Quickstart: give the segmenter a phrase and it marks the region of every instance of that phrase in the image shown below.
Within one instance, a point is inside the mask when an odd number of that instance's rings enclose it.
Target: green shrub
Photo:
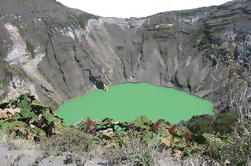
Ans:
[[[208,30],[207,28],[203,27],[200,29],[191,36],[191,42],[192,42],[194,46],[198,46],[201,50],[202,49],[205,47],[211,48],[213,43],[213,38],[214,38]]]
[[[201,134],[192,134],[192,140],[197,143],[200,144],[207,144],[207,139]]]
[[[139,128],[144,129],[148,129],[152,123],[152,121],[147,118],[148,117],[142,116],[138,118],[134,121],[133,122],[134,125]]]
[[[221,134],[231,133],[236,125],[237,119],[238,121],[237,115],[230,113],[220,113],[214,116],[203,116],[199,117],[195,120],[188,122],[187,126],[190,131],[196,134],[210,133],[212,133],[210,134],[219,132]]]
[[[227,143],[221,150],[222,160],[229,160],[230,162],[231,163],[237,166],[240,166],[247,165],[248,161],[251,157],[251,152],[250,154],[251,146],[251,136],[249,133],[248,135],[244,135],[236,136],[230,138]]]
[[[187,126],[188,128],[191,132],[196,134],[211,133],[213,132],[213,125],[212,127],[213,121],[213,117],[210,116],[206,117],[202,116],[204,117],[198,117],[196,120],[188,122]]]
[[[238,120],[237,116],[236,114],[228,113],[221,113],[223,114],[218,114],[213,122],[213,128],[215,132],[219,132],[221,134],[231,133],[236,125],[236,123]]]
[[[22,122],[18,121],[8,122],[9,121],[0,120],[0,127],[1,131],[5,133],[8,132],[12,131],[13,130],[17,127],[26,126],[26,124]]]
[[[18,136],[20,135],[29,138],[33,138],[43,136],[50,136],[58,132],[62,125],[62,120],[54,114],[50,108],[39,104],[35,97],[28,94],[23,94],[17,98],[6,103],[1,104],[0,107],[1,109],[5,109],[9,112],[2,114],[0,118],[0,129],[7,134]],[[14,108],[16,112],[11,112],[9,111],[14,111]]]
[[[204,134],[208,141],[208,143],[206,147],[205,155],[217,160],[223,165],[226,160],[230,161],[230,165],[242,166],[247,165],[248,161],[251,157],[251,152],[250,154],[251,146],[251,141],[250,126],[247,127],[247,128],[239,124],[239,128],[238,129],[244,130],[246,131],[239,134],[235,132],[230,135],[226,136],[220,135],[222,136],[217,136],[208,134]]]
[[[26,41],[26,47],[27,51],[29,51],[34,59],[35,56],[35,51],[34,53],[35,48],[34,47],[30,42]]]

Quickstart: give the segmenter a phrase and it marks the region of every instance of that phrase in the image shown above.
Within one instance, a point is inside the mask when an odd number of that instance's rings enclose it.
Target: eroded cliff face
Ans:
[[[251,1],[234,1],[218,7],[211,7],[184,11],[163,13],[144,18],[136,18],[126,19],[97,17],[74,9],[67,8],[52,0],[42,0],[38,1],[32,0],[21,1],[15,0],[1,0],[0,6],[0,81],[2,100],[10,98],[27,91],[38,97],[42,102],[54,106],[61,104],[70,99],[80,96],[105,84],[108,85],[126,82],[149,82],[156,85],[176,88],[210,100],[215,103],[216,108],[225,109],[229,102],[222,99],[229,87],[227,87],[228,81],[224,78],[229,76],[231,65],[234,65],[234,75],[244,79],[248,83],[250,64],[251,38]],[[245,94],[249,98],[249,85]]]

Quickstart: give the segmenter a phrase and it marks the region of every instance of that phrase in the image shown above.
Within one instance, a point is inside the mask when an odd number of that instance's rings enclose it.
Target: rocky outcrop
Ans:
[[[74,9],[69,9],[54,1],[48,0],[37,1],[33,0],[22,1],[12,0],[1,0],[0,5],[0,63],[4,64],[0,69],[0,84],[3,88],[0,93],[7,97],[10,92],[15,91],[19,93],[29,91],[43,102],[55,107],[70,99],[80,96],[96,88],[102,88],[106,85],[116,84],[126,82],[149,82],[156,85],[176,88],[210,100],[215,103],[216,108],[225,109],[222,99],[228,89],[224,88],[228,83],[224,79],[229,66],[226,60],[226,55],[230,53],[234,65],[238,67],[238,75],[242,78],[249,76],[251,43],[251,36],[250,31],[251,23],[250,19],[251,5],[250,1],[235,1],[219,6],[182,11],[162,13],[144,18],[135,18],[125,19],[97,17]],[[22,82],[21,87],[14,87],[13,78]],[[251,94],[248,89],[247,94]]]

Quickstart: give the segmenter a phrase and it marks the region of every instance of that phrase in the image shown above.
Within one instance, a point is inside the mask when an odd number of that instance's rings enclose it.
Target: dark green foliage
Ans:
[[[192,140],[197,143],[200,144],[206,144],[207,143],[207,139],[201,134],[192,134]]]
[[[187,126],[190,131],[197,134],[210,133],[214,132],[213,131],[212,125],[213,123],[213,117],[209,116],[207,117],[199,117],[195,120],[188,122]]]
[[[21,126],[25,126],[27,125],[23,122],[17,121],[9,122],[4,120],[0,120],[0,130],[4,132],[9,132],[15,129],[16,127]]]
[[[221,160],[225,160],[228,159],[229,161],[237,166],[242,166],[247,164],[248,160],[251,156],[250,149],[251,151],[251,136],[250,134],[248,135],[242,135],[238,138],[239,137],[232,137],[226,145],[221,148]]]
[[[209,30],[205,27],[203,27],[200,29],[191,36],[191,42],[192,42],[194,46],[198,46],[200,50],[201,49],[209,48],[213,45],[211,44],[214,44],[214,39],[213,41],[214,37],[211,34]]]
[[[62,120],[58,117],[54,115],[49,112],[44,112],[46,113],[43,113],[44,118],[50,123],[57,122],[59,122],[59,124]]]
[[[229,135],[222,135],[218,136],[220,139],[215,138],[210,140],[207,146],[206,147],[206,155],[211,157],[223,164],[227,159],[231,164],[232,165],[240,166],[247,165],[248,161],[251,157],[251,152],[250,154],[251,146],[251,136],[250,132],[251,130],[250,126],[251,127],[250,123],[246,123],[249,125],[247,126],[240,124],[238,125],[237,132],[235,132]]]
[[[21,100],[20,103],[18,103],[17,107],[20,108],[20,113],[14,115],[15,120],[28,121],[33,121],[38,120],[38,118],[36,114],[35,114],[33,110],[32,112],[32,108],[31,106],[29,102],[28,104],[28,102],[25,98]]]
[[[222,113],[214,116],[203,116],[199,117],[195,120],[188,122],[187,127],[188,125],[189,130],[197,134],[210,133],[212,133],[210,134],[219,132],[221,134],[231,133],[236,125],[237,119],[238,121],[237,115],[230,113]]]
[[[28,137],[29,135],[33,137],[38,136],[49,136],[53,134],[62,124],[62,120],[54,114],[50,108],[40,105],[38,101],[35,100],[34,96],[32,96],[28,94],[25,94],[21,95],[17,98],[6,103],[1,104],[0,107],[1,109],[12,110],[16,109],[20,110],[14,113],[8,112],[1,115],[0,120],[0,129],[4,132],[8,134],[15,135],[18,133],[20,133],[16,135],[20,135]]]
[[[221,134],[231,133],[232,132],[234,127],[235,127],[238,120],[237,116],[236,114],[226,113],[221,113],[223,114],[218,114],[215,119],[213,123],[213,127],[215,132],[219,132]]]
[[[186,148],[188,149],[184,149],[183,155],[184,157],[193,155],[199,152],[198,151],[197,149],[192,149]]]

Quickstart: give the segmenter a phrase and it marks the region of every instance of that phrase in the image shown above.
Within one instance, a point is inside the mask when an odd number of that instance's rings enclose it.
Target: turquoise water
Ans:
[[[95,120],[101,120],[108,117],[113,119],[116,121],[125,121],[130,122],[143,115],[152,120],[164,119],[173,124],[180,122],[182,120],[189,120],[193,115],[209,114],[213,114],[213,104],[210,102],[191,95],[187,93],[179,91],[175,89],[155,86],[147,83],[140,83],[136,84],[128,83],[115,85],[110,86],[108,92],[98,89],[80,97],[72,100],[60,106],[59,110],[57,114],[64,119],[65,125],[70,125],[78,122],[83,119],[88,118]]]

